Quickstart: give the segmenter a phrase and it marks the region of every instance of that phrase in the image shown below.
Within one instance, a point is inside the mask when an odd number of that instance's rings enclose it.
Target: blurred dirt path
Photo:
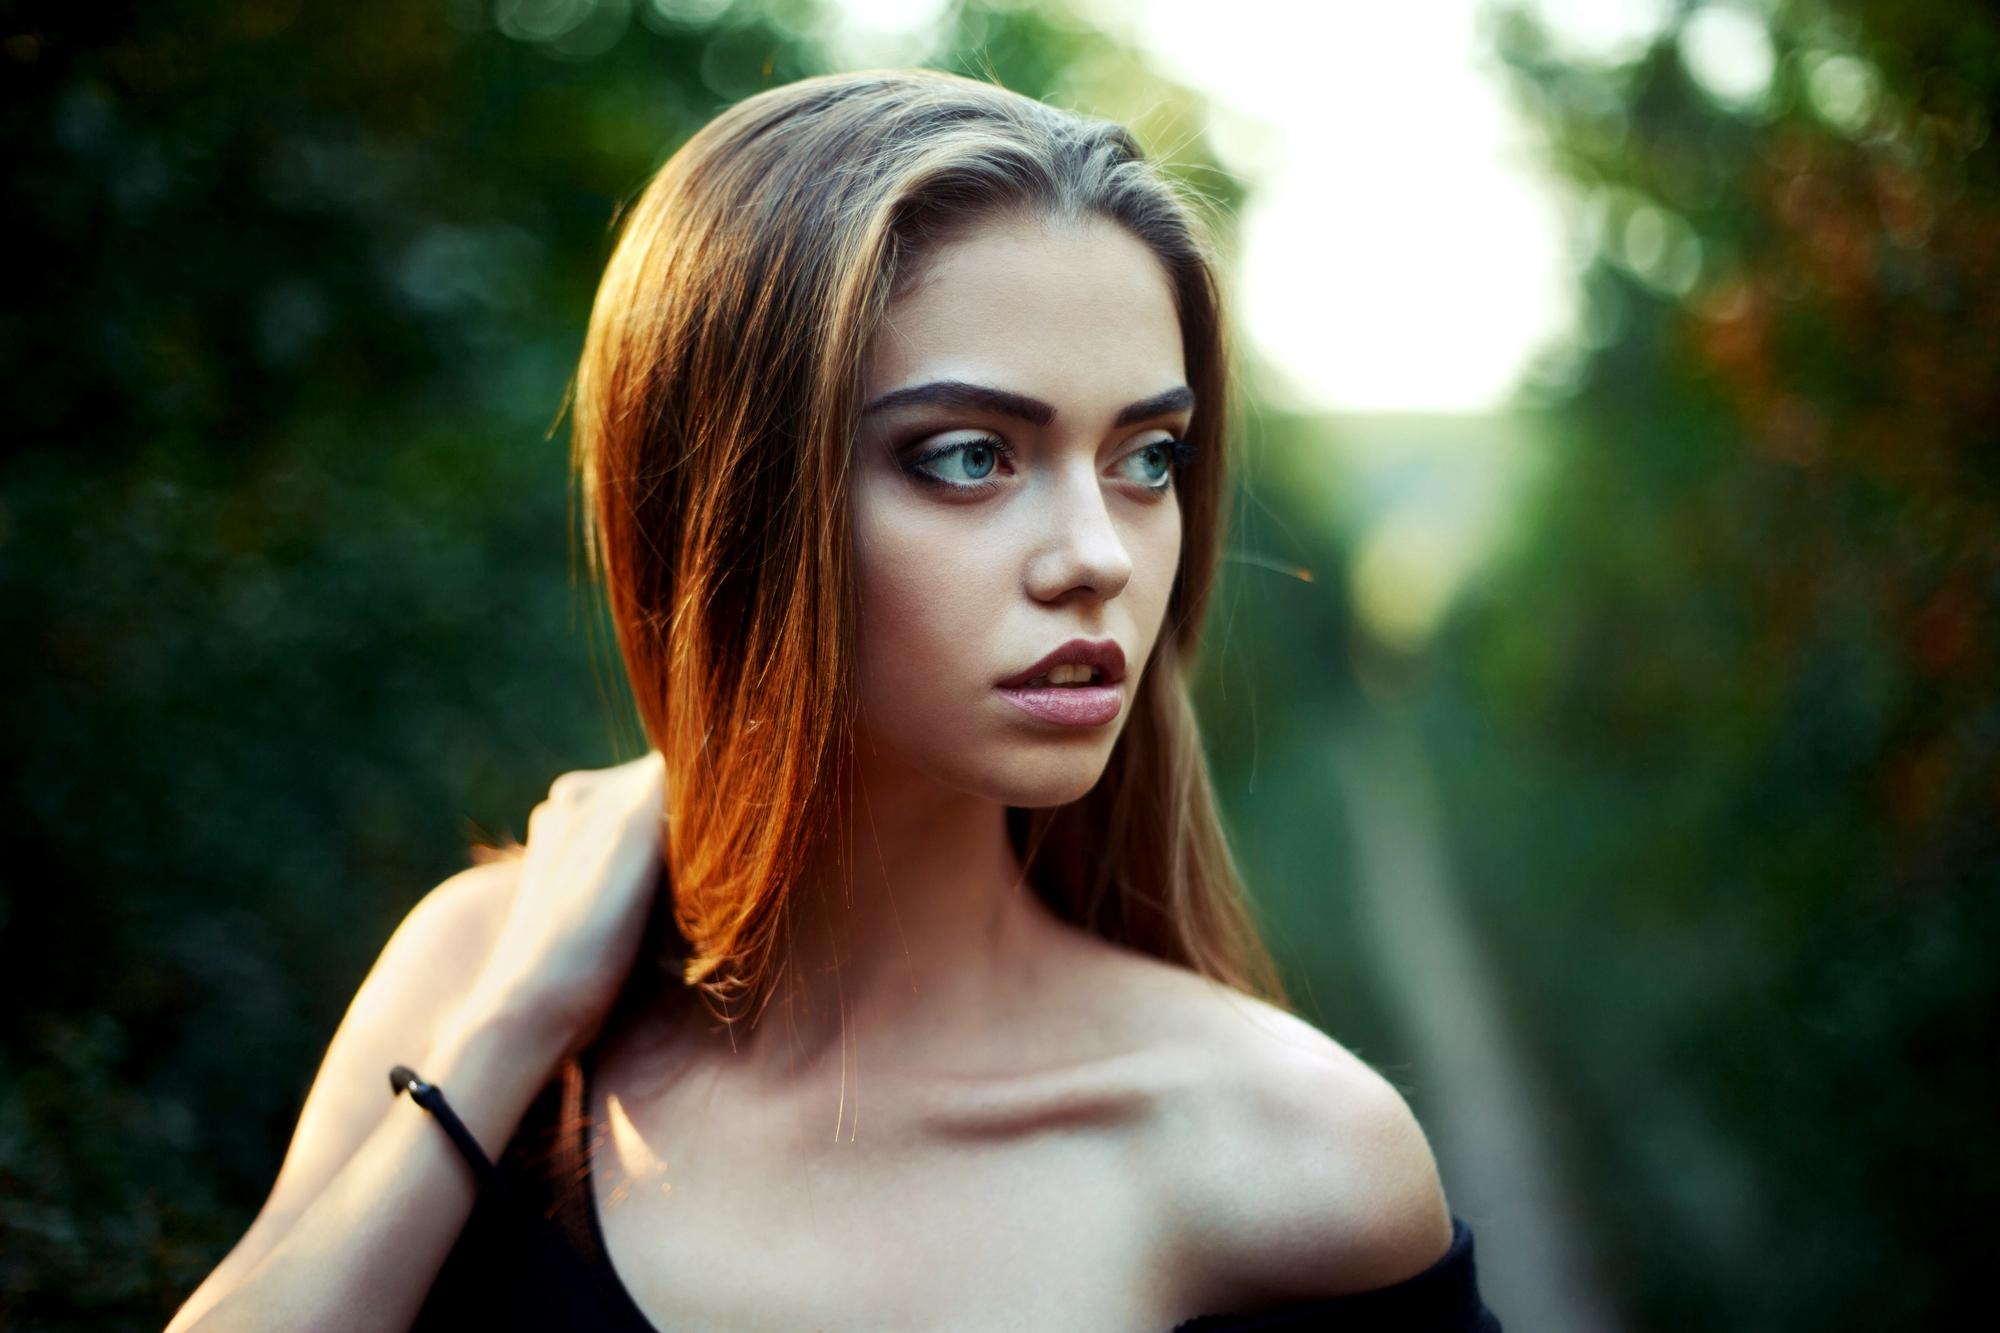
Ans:
[[[1615,1333],[1617,1325],[1583,1258],[1577,1222],[1555,1170],[1533,1084],[1504,1023],[1491,971],[1462,911],[1446,860],[1442,830],[1424,757],[1409,729],[1390,717],[1362,716],[1337,729],[1333,766],[1356,846],[1359,911],[1387,998],[1409,1034],[1415,1057],[1415,1083],[1452,1206],[1475,1230],[1482,1291],[1510,1333]]]

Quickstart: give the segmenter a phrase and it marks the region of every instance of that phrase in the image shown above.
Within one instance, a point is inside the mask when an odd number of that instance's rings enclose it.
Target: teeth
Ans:
[[[1046,675],[1051,685],[1059,686],[1089,684],[1094,674],[1094,668],[1087,664],[1078,663],[1053,666]]]

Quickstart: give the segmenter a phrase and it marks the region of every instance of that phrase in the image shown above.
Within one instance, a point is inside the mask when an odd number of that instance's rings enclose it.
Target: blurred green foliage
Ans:
[[[2000,673],[2000,154],[1989,134],[2000,99],[2000,24],[1990,6],[1953,0],[1792,0],[1768,20],[1775,75],[1759,95],[1709,89],[1672,29],[1639,61],[1612,69],[1568,58],[1525,13],[1500,23],[1500,50],[1595,231],[1597,258],[1586,277],[1594,349],[1549,373],[1544,400],[1550,479],[1511,559],[1443,650],[1448,679],[1426,707],[1463,865],[1510,964],[1524,1023],[1559,1079],[1592,1187],[1602,1255],[1642,1328],[1821,1329],[1955,1327],[1979,1308],[2000,1176]]]

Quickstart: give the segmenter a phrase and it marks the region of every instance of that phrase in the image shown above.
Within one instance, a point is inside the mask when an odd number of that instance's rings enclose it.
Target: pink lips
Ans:
[[[1124,702],[1122,683],[1125,670],[1124,652],[1115,641],[1075,639],[1064,644],[1026,670],[997,684],[995,690],[1017,707],[1044,722],[1063,727],[1098,727],[1117,719]],[[1094,673],[1089,684],[1053,685],[1044,679],[1054,667],[1079,665],[1091,667]]]

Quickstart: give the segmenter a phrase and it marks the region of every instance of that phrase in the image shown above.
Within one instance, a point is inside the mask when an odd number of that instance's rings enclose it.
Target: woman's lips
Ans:
[[[1104,725],[1116,719],[1123,705],[1122,685],[1051,686],[996,687],[996,692],[1024,711],[1045,722],[1064,727],[1095,727]]]
[[[1074,639],[1062,645],[1025,670],[996,685],[996,691],[1025,712],[1045,722],[1064,727],[1097,727],[1115,720],[1123,706],[1124,653],[1115,641]]]

